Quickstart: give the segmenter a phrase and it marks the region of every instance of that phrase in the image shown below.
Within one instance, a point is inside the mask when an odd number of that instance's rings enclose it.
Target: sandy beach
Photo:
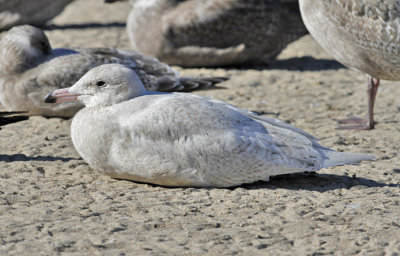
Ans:
[[[367,107],[365,76],[344,67],[333,59],[308,35],[289,45],[272,64],[260,67],[204,69],[187,69],[177,68],[182,75],[229,76],[230,80],[221,84],[222,89],[202,90],[194,94],[211,96],[239,107],[287,122],[320,138],[322,145],[341,151],[372,153],[377,157],[376,161],[326,169],[314,174],[285,175],[272,178],[270,182],[260,182],[229,189],[168,188],[113,179],[97,173],[82,160],[72,145],[69,128],[71,121],[57,118],[32,117],[28,120],[3,127],[0,134],[0,255],[394,255],[400,255],[400,100],[400,82],[382,81],[375,106],[376,130],[367,131],[337,130],[335,119],[366,115]],[[131,48],[125,30],[125,21],[130,9],[129,4],[100,5],[99,0],[77,0],[66,8],[63,13],[52,21],[45,31],[53,47],[73,46]]]

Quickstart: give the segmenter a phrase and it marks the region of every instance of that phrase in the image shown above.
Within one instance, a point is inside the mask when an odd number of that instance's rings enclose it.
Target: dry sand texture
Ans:
[[[271,66],[255,69],[184,69],[180,72],[186,75],[202,74],[232,77],[223,85],[227,89],[202,91],[195,94],[212,96],[238,106],[279,118],[305,130],[320,138],[323,145],[345,151],[370,152],[377,156],[377,161],[359,165],[326,169],[315,175],[303,174],[277,177],[268,182],[261,182],[232,189],[198,189],[168,188],[115,180],[98,174],[88,167],[73,148],[69,135],[70,120],[34,117],[29,120],[7,126],[0,131],[0,255],[248,255],[315,255],[326,254],[349,255],[400,255],[400,165],[399,160],[400,138],[400,83],[383,81],[378,95],[376,113],[377,126],[375,130],[358,132],[335,130],[336,124],[333,119],[366,114],[365,80],[362,75],[344,68],[328,56],[310,37],[306,36],[288,47]],[[77,0],[55,19],[53,29],[46,32],[54,46],[105,46],[129,48],[129,44],[123,25],[130,6],[121,3],[110,6],[101,6],[98,0]]]

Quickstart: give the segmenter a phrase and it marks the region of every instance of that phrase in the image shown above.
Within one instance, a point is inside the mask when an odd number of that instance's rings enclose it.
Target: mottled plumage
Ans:
[[[13,27],[0,41],[0,103],[9,110],[18,111],[28,111],[33,115],[69,117],[75,114],[83,105],[76,103],[66,103],[58,105],[51,105],[43,103],[43,99],[49,91],[59,88],[71,86],[90,69],[96,66],[107,63],[120,63],[126,65],[135,70],[148,90],[171,91],[187,91],[206,87],[225,80],[227,78],[187,77],[178,77],[177,73],[166,64],[159,61],[155,58],[135,53],[130,51],[107,48],[92,48],[52,49],[45,34],[39,29],[28,25]]]
[[[64,7],[74,0],[0,0],[0,30],[4,30],[12,27],[17,25],[28,24],[39,26],[43,25],[49,20],[57,15],[63,11]]]
[[[68,100],[80,100],[87,106],[75,115],[71,125],[71,135],[74,146],[81,157],[97,170],[112,177],[169,186],[226,187],[263,180],[268,180],[270,176],[307,171],[316,171],[325,167],[354,163],[374,158],[369,155],[337,152],[319,145],[314,137],[297,128],[272,118],[261,118],[248,111],[237,108],[224,102],[191,94],[148,92],[132,70],[117,64],[109,64],[96,67],[90,71],[71,87],[54,91],[47,97],[47,101],[54,102]]]
[[[345,65],[368,75],[369,85],[368,93],[369,99],[369,119],[366,123],[355,127],[368,129],[374,127],[373,112],[373,108],[379,83],[379,79],[392,80],[400,80],[400,0],[395,0],[300,0],[300,7],[304,22],[312,36],[335,58]]]
[[[181,1],[173,0],[131,0],[132,9],[127,22],[127,31],[133,48],[140,52],[153,55],[170,64],[185,66],[210,66],[233,65],[249,63],[265,63],[276,57],[287,44],[307,33],[300,15],[297,0],[185,0]]]

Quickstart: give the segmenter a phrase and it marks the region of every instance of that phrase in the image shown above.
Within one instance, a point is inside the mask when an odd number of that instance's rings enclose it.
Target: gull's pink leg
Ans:
[[[380,82],[380,80],[376,78],[369,76],[368,77],[368,87],[367,91],[368,97],[368,121],[369,129],[374,129],[374,125],[375,125],[373,112],[374,110],[375,101],[379,86]]]
[[[353,117],[348,119],[340,120],[339,119],[339,124],[355,124],[353,125],[345,126],[341,126],[337,129],[346,129],[367,130],[374,129],[375,122],[374,121],[373,113],[375,101],[379,86],[380,82],[380,80],[376,78],[372,77],[368,75],[367,80],[368,86],[367,90],[368,104],[368,118],[366,119],[359,118]]]

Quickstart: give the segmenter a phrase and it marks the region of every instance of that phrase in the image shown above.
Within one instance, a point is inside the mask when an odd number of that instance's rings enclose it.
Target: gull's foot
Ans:
[[[369,120],[361,118],[353,117],[351,118],[340,120],[335,120],[341,125],[336,129],[345,130],[369,130],[374,129],[374,124],[376,123],[370,123]]]

